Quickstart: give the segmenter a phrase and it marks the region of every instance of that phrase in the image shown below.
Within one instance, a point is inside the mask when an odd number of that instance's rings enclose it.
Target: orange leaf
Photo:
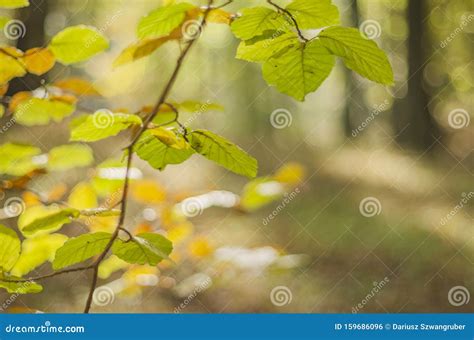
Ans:
[[[101,94],[95,89],[93,84],[86,80],[79,78],[73,77],[65,79],[56,81],[53,85],[64,90],[72,93],[79,96],[97,96]]]
[[[13,95],[10,101],[9,106],[9,110],[13,112],[20,103],[32,97],[32,96],[31,92],[27,91],[20,91]]]
[[[10,84],[6,83],[2,85],[0,85],[0,96],[4,96],[8,90],[9,85]]]
[[[47,48],[33,48],[28,50],[27,50],[21,59],[23,62],[28,72],[37,75],[41,75],[47,72],[54,66],[55,62],[55,58],[52,52]]]

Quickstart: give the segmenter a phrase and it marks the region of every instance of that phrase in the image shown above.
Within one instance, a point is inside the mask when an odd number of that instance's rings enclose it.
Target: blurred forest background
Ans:
[[[283,166],[304,166],[306,175],[298,185],[298,193],[271,218],[267,219],[282,203],[282,198],[252,213],[242,213],[234,209],[212,208],[191,219],[194,239],[182,249],[176,266],[163,266],[151,288],[148,280],[139,280],[123,289],[123,278],[108,279],[117,294],[111,304],[93,307],[95,312],[172,312],[186,300],[183,312],[473,312],[473,301],[455,307],[448,299],[449,289],[461,285],[474,295],[473,191],[474,99],[474,2],[465,0],[336,0],[345,25],[359,27],[386,51],[393,65],[396,83],[389,89],[361,78],[339,65],[319,90],[300,103],[278,93],[264,83],[258,66],[234,59],[237,43],[227,26],[211,24],[205,31],[186,63],[172,95],[172,101],[195,99],[221,104],[225,111],[198,114],[191,126],[207,128],[234,141],[259,160],[259,176],[271,175]],[[111,66],[112,61],[135,37],[135,27],[139,18],[160,5],[161,1],[75,0],[33,0],[30,7],[16,11],[16,17],[26,25],[26,34],[16,42],[2,38],[4,42],[25,49],[45,44],[57,32],[69,25],[86,24],[98,27],[111,41],[111,49],[79,67],[56,66],[45,81],[78,74],[91,79],[105,97],[81,102],[81,109],[90,112],[105,106],[134,110],[154,102],[176,58],[178,48],[170,43],[151,56],[116,69]],[[136,166],[176,197],[216,190],[242,191],[246,181],[207,162],[194,159],[185,165],[171,166],[162,173],[153,172],[143,161]],[[42,308],[46,312],[82,310],[89,283],[86,273],[76,273],[45,282],[45,293],[17,298],[16,307]],[[68,140],[67,121],[63,123],[31,128],[16,125],[0,137],[2,143],[13,141],[37,143],[47,150]],[[88,175],[78,170],[52,176],[47,175],[33,183],[38,189],[50,190],[61,183],[71,187]],[[93,144],[97,164],[120,153],[119,146],[125,146],[125,136]],[[30,76],[12,81],[10,92],[37,88],[44,77]],[[159,223],[151,208],[140,212],[137,207],[128,223]],[[232,11],[264,1],[237,1],[227,8]],[[284,297],[281,303],[271,298],[273,289],[282,289]],[[362,211],[368,198],[375,202],[375,213]]]

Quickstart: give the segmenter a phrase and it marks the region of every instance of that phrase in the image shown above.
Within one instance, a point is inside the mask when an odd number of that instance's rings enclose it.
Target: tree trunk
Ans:
[[[424,36],[426,7],[425,0],[408,1],[408,14],[409,32],[408,49],[409,53],[408,57],[409,73],[407,82],[408,88],[408,93],[405,98],[397,102],[394,112],[394,123],[397,134],[397,141],[403,145],[411,147],[423,151],[432,146],[438,134],[437,129],[428,109],[429,97],[423,88],[423,70],[426,62],[427,43],[423,40],[427,37]]]

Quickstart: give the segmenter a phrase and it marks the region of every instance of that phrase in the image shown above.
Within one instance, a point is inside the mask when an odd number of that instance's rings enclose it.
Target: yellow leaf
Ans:
[[[174,39],[167,36],[166,37],[156,38],[150,38],[138,41],[126,47],[114,61],[112,66],[116,67],[136,60],[149,55],[152,53],[162,45],[168,41]]]
[[[47,72],[54,66],[55,62],[55,58],[52,52],[47,48],[33,48],[28,50],[27,50],[21,59],[23,62],[28,72],[37,75],[41,75]]]
[[[97,96],[101,94],[95,89],[93,84],[86,80],[80,78],[72,77],[63,80],[59,80],[53,83],[54,86],[60,88],[64,90],[72,93],[78,96]]]
[[[209,241],[206,237],[202,236],[198,236],[190,243],[188,248],[191,255],[195,257],[204,257],[209,255],[212,254],[213,250],[214,250]]]
[[[86,224],[91,231],[94,232],[113,232],[117,224],[118,218],[115,216],[91,216],[84,219]]]
[[[81,210],[89,209],[94,208],[98,206],[97,196],[93,187],[90,183],[82,182],[76,185],[69,196],[68,200],[68,204],[72,207]]]
[[[21,277],[26,274],[27,274],[42,264],[47,261],[52,261],[56,252],[65,242],[68,238],[67,236],[60,234],[52,234],[50,235],[44,235],[24,240],[20,257],[11,271],[12,275]]]
[[[106,259],[100,264],[98,274],[100,279],[106,279],[110,277],[113,273],[119,270],[126,268],[130,266],[130,264],[121,259],[114,255],[113,255]]]
[[[12,79],[16,77],[20,77],[26,75],[26,70],[24,66],[20,62],[10,55],[6,54],[5,49],[0,49],[0,84],[6,83]]]
[[[13,112],[20,103],[32,97],[32,96],[31,92],[27,91],[21,91],[16,93],[12,96],[12,97],[9,104],[9,110]]]
[[[168,231],[167,236],[168,239],[175,245],[179,244],[180,243],[189,237],[192,233],[194,228],[192,223],[186,221],[186,222],[178,224]]]
[[[287,163],[277,171],[273,177],[274,180],[284,183],[292,185],[296,185],[300,183],[304,180],[306,171],[304,167],[298,163]]]
[[[15,58],[18,58],[23,56],[24,54],[24,52],[17,48],[12,46],[3,46],[5,47],[1,47],[0,50],[4,53]]]
[[[166,196],[166,192],[165,192],[164,188],[155,181],[151,180],[138,180],[133,182],[131,186],[131,194],[133,198],[139,202],[147,204],[154,204],[163,202]]]
[[[212,9],[208,14],[206,21],[209,23],[217,23],[230,24],[233,16],[233,14],[226,11],[222,9],[216,8],[218,9]],[[195,7],[187,12],[188,18],[186,19],[191,20],[196,19],[204,14],[206,10],[205,8]]]

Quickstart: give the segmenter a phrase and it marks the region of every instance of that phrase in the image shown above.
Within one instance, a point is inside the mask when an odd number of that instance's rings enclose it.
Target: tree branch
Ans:
[[[93,276],[89,293],[84,311],[84,313],[89,313],[93,299],[93,295],[97,285],[98,277],[98,271],[100,264],[108,253],[122,228],[125,220],[127,205],[127,201],[129,185],[129,175],[131,167],[133,155],[133,148],[143,133],[158,113],[161,105],[166,102],[166,100],[176,80],[184,60],[197,39],[197,36],[195,39],[191,40],[181,52],[179,56],[175,67],[165,87],[152,111],[146,119],[141,127],[132,139],[132,141],[127,148],[127,162],[122,195],[121,200],[121,211],[118,223],[114,232],[109,242],[106,247],[93,264]],[[204,13],[203,18],[200,24],[200,31],[205,27],[207,17],[212,8],[211,7],[214,0],[209,0],[206,11]]]
[[[275,3],[271,0],[267,0],[267,2],[278,10],[286,14],[290,19],[293,23],[298,34],[299,38],[305,42],[306,42],[310,41],[303,35],[301,30],[296,20],[292,14],[289,11]]]
[[[1,278],[0,281],[14,283],[20,283],[25,282],[38,281],[57,276],[64,274],[92,269],[94,265],[88,265],[90,266],[76,267],[78,268],[67,269],[40,276],[32,277],[28,278],[24,278],[16,280]]]

